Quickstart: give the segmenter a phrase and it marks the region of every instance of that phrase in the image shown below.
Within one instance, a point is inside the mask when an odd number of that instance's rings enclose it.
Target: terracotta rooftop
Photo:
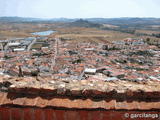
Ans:
[[[56,108],[60,108],[79,109],[96,109],[115,110],[158,110],[160,109],[160,103],[159,99],[148,99],[148,100],[132,98],[133,99],[118,98],[114,99],[110,98],[103,99],[105,98],[90,98],[92,97],[86,98],[88,97],[80,98],[76,97],[60,96],[39,95],[21,94],[16,94],[10,93],[0,92],[0,103],[1,107],[12,106],[30,107],[47,108],[51,108],[49,107]]]
[[[0,83],[0,90],[1,88],[0,96],[0,107],[13,106],[29,107],[48,108],[56,108],[79,109],[95,109],[116,110],[160,110],[160,86],[159,82],[148,81],[130,82],[126,81],[108,82],[93,82],[85,80],[79,81],[75,80],[69,81],[61,81],[45,80],[35,79],[31,78],[1,78]]]

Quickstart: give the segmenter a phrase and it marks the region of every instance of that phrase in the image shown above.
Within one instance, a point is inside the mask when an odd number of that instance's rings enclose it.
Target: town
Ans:
[[[74,80],[83,80],[105,82],[112,81],[133,81],[140,82],[150,80],[156,81],[160,81],[160,52],[158,47],[154,45],[149,45],[147,41],[140,38],[127,38],[123,40],[119,41],[113,41],[110,43],[103,44],[101,43],[95,44],[95,43],[83,41],[82,43],[67,42],[67,40],[56,36],[51,38],[43,37],[37,37],[19,38],[4,40],[0,40],[0,58],[0,76],[5,77],[33,77],[39,80],[63,80],[67,81]],[[159,41],[155,41],[155,44],[159,44]]]
[[[160,13],[158,15],[160,0],[70,0],[0,0],[0,91],[0,120],[132,120],[160,120]]]

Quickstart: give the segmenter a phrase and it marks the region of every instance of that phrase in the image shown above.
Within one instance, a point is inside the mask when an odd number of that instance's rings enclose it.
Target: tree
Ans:
[[[36,71],[31,71],[31,76],[37,76],[38,74],[38,72]]]
[[[6,55],[4,55],[5,60],[6,59],[9,59],[12,58]]]
[[[146,40],[148,44],[150,42],[150,38],[148,38]]]

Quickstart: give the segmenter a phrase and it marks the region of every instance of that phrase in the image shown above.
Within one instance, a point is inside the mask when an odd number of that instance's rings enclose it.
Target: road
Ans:
[[[0,44],[0,48],[3,52],[3,46],[1,42]]]
[[[52,62],[52,70],[53,70],[56,64],[56,60],[58,53],[58,48],[59,38],[57,36],[55,39],[55,53],[53,59],[51,60]]]
[[[27,48],[27,51],[31,51],[30,50],[32,46],[36,41],[36,37],[29,45]]]

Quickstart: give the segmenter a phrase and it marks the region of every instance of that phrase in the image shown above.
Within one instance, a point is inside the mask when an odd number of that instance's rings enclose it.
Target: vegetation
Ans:
[[[130,61],[132,63],[136,63],[140,65],[149,64],[147,65],[152,65],[154,64],[150,61],[143,60],[132,58],[128,58],[127,61]]]
[[[8,59],[12,58],[12,57],[5,55],[4,54],[4,59]]]
[[[70,55],[77,54],[77,52],[70,50],[68,51]]]
[[[150,43],[150,38],[147,38],[146,41],[148,43]]]
[[[127,66],[126,69],[135,69],[137,71],[146,71],[148,69],[140,68],[136,68]]]
[[[83,60],[84,59],[79,59],[81,58],[75,60],[71,63],[73,64],[77,63],[81,63]]]
[[[131,56],[135,55],[139,55],[143,56],[144,55],[152,57],[154,56],[152,53],[146,50],[142,51],[143,50],[139,50],[135,52],[129,52],[129,54],[127,55]]]
[[[41,45],[43,46],[41,47],[47,47],[51,44],[45,43]]]
[[[128,29],[116,28],[111,28],[107,27],[102,29],[107,30],[119,31],[124,33],[135,34],[136,30]]]
[[[137,36],[144,39],[148,38],[149,35],[150,37],[150,41],[157,37],[158,39],[159,35],[158,33],[157,35],[157,30],[158,32],[160,27],[159,23],[160,23],[159,19],[153,18],[111,18],[107,19],[101,18],[93,18],[82,20],[78,20],[74,22],[70,22],[75,20],[73,19],[56,19],[61,22],[59,22],[51,21],[53,20],[48,21],[29,18],[9,17],[0,17],[0,36],[3,38],[24,37],[28,37],[35,36],[37,35],[32,35],[28,33],[49,30],[54,30],[58,32],[54,33],[53,33],[47,36],[48,37],[55,37],[55,34],[56,35],[61,38],[62,41],[71,42],[76,42],[80,43],[84,41],[88,42],[99,43],[108,43],[113,41],[122,40],[126,38],[136,38]],[[68,21],[66,22],[63,21]]]
[[[68,40],[62,37],[60,37],[61,42],[62,41],[65,41]]]
[[[157,41],[155,43],[150,40],[150,38],[147,38],[146,41],[148,45],[154,45],[157,46],[158,48],[160,48],[160,44],[158,43],[158,40],[154,40]],[[157,42],[157,43],[156,43]]]
[[[81,19],[67,24],[65,25],[68,27],[79,27],[92,28],[99,28],[103,25],[95,23],[92,23],[86,20]]]
[[[39,73],[35,71],[31,71],[31,76],[37,76],[38,74]]]
[[[154,34],[154,33],[151,35],[157,38],[160,38],[160,33],[158,34]]]
[[[105,53],[105,56],[108,57],[110,55],[107,53]]]
[[[51,53],[33,53],[32,56],[39,56],[37,57],[42,56],[49,55]]]

